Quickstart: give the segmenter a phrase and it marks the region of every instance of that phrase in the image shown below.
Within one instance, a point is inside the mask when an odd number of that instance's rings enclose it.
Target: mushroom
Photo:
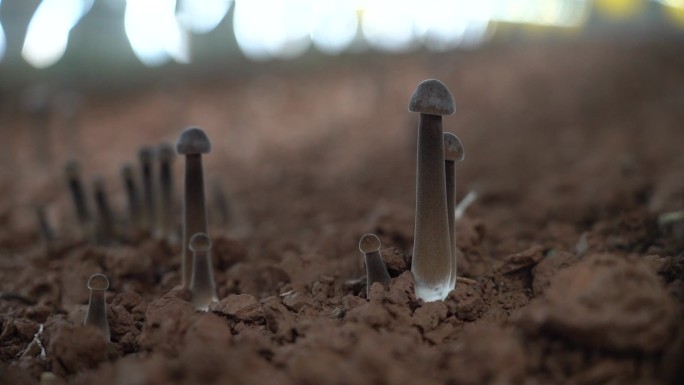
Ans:
[[[190,240],[189,249],[193,254],[192,267],[192,271],[189,288],[190,296],[190,300],[197,310],[207,311],[211,303],[218,301],[211,260],[211,248],[212,244],[209,236],[205,233],[195,233]]]
[[[232,215],[231,208],[224,189],[222,185],[219,181],[214,181],[213,186],[213,205],[215,210],[218,215],[218,223],[223,226],[227,226],[230,224]]]
[[[409,111],[420,113],[418,133],[417,174],[417,195],[413,257],[411,269],[415,280],[415,293],[417,297],[427,301],[443,300],[450,290],[452,260],[447,211],[442,115],[452,115],[456,109],[453,97],[444,84],[437,80],[431,79],[420,83],[409,101]]]
[[[391,279],[380,253],[381,243],[378,237],[373,234],[366,234],[361,237],[359,244],[359,249],[364,255],[367,274],[367,292],[368,294],[373,283],[378,282],[383,285],[386,290],[389,286]]]
[[[133,168],[131,164],[128,163],[123,166],[121,170],[128,206],[128,210],[129,224],[134,234],[142,230],[143,226],[143,216],[138,188],[135,181]]]
[[[153,170],[152,162],[154,157],[154,150],[148,146],[144,146],[140,149],[138,154],[141,165],[141,169],[143,181],[144,217],[144,224],[145,230],[151,233],[153,231],[155,220],[155,204],[154,195]]]
[[[447,206],[451,252],[453,258],[452,262],[450,290],[455,288],[457,273],[457,263],[455,239],[454,240],[455,230],[455,205],[456,193],[455,162],[464,160],[464,152],[462,144],[457,136],[449,132],[443,134],[444,141],[445,161],[445,174],[446,186]]]
[[[41,236],[46,245],[50,245],[56,238],[55,232],[50,224],[47,216],[46,207],[42,205],[38,207],[37,206],[36,211],[37,219]]]
[[[185,165],[184,192],[183,213],[183,237],[182,241],[183,255],[182,265],[183,287],[188,287],[191,279],[192,254],[189,248],[189,237],[197,233],[207,233],[207,214],[205,201],[202,159],[202,154],[209,153],[211,149],[211,143],[202,129],[194,127],[184,129],[179,137],[176,146],[177,153],[185,155],[186,160]]]
[[[66,164],[65,169],[68,187],[72,198],[77,219],[81,228],[82,234],[87,238],[91,238],[91,214],[87,204],[86,198],[83,185],[81,178],[81,169],[80,164],[76,161],[71,161]]]
[[[109,282],[106,276],[97,272],[89,278],[87,285],[90,292],[89,302],[86,316],[84,321],[84,325],[91,325],[101,330],[108,342],[110,339],[110,330],[106,313],[106,291],[109,287]]]
[[[173,187],[172,164],[175,157],[175,152],[171,144],[167,143],[163,143],[158,147],[159,173],[159,190],[157,227],[156,236],[161,239],[165,239],[171,243],[175,243],[179,240],[176,231],[176,224],[174,212],[174,198]]]
[[[97,243],[103,243],[105,244],[110,243],[115,240],[116,236],[115,231],[113,214],[105,191],[104,179],[98,176],[93,179],[93,188],[98,216],[96,236]]]

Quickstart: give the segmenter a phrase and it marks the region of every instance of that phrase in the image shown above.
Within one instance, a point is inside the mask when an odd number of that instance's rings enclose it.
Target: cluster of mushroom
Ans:
[[[452,95],[446,86],[438,80],[430,79],[419,84],[409,103],[409,111],[420,113],[418,132],[417,171],[417,191],[413,256],[411,270],[414,277],[416,297],[428,301],[443,300],[456,285],[457,267],[454,231],[456,210],[455,205],[455,162],[464,160],[463,146],[457,136],[448,132],[443,132],[442,115],[452,115],[455,111],[455,103]],[[367,234],[361,238],[359,248],[365,256],[368,286],[375,282],[381,282],[386,288],[390,279],[379,252],[380,248],[380,241],[375,235]]]
[[[207,311],[211,303],[218,300],[211,259],[211,242],[207,229],[208,225],[202,159],[202,155],[210,152],[211,144],[206,134],[199,128],[192,127],[184,130],[179,137],[176,147],[177,152],[185,156],[185,166],[182,238],[182,288],[189,291],[191,303],[199,310]],[[109,329],[105,308],[105,292],[110,285],[104,274],[94,274],[87,283],[91,293],[86,317],[84,323],[101,329],[107,338],[109,338]],[[169,191],[160,193],[162,203],[171,205],[172,200],[171,185],[171,169],[162,167],[161,174],[163,192],[168,187]],[[158,234],[169,240],[169,235],[173,231],[173,213],[163,214],[158,229]],[[137,196],[129,167],[124,169],[124,174],[129,202],[138,202],[131,197]],[[141,151],[145,189],[152,186],[148,181],[151,157],[147,151]],[[70,185],[78,213],[83,213],[83,199],[75,199],[83,196],[82,188],[77,182]],[[83,219],[82,224],[90,224],[89,215],[78,215],[79,220]],[[146,203],[153,202],[154,194],[145,193]],[[172,155],[161,158],[168,160],[173,158],[173,149],[169,149]],[[144,223],[142,219],[132,216],[131,218]],[[131,205],[131,215],[135,208],[139,206]],[[147,211],[148,215],[153,211]]]

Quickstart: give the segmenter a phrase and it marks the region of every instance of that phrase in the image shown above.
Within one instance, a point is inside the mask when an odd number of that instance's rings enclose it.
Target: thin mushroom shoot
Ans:
[[[377,282],[383,285],[386,290],[389,286],[391,279],[381,255],[380,251],[381,247],[380,239],[375,234],[366,234],[361,237],[359,244],[359,249],[364,255],[365,263],[367,274],[367,293],[370,293],[370,289],[373,283]]]
[[[152,234],[155,220],[156,205],[154,193],[153,166],[154,150],[148,146],[144,146],[139,151],[139,156],[142,178],[144,210],[144,226],[146,231]]]
[[[420,113],[418,132],[416,193],[416,207],[413,258],[411,269],[415,282],[415,295],[426,301],[444,300],[450,291],[452,262],[447,209],[442,115],[451,115],[456,111],[453,97],[445,85],[438,80],[430,79],[420,83],[409,101],[409,111]]]
[[[87,285],[90,292],[89,302],[86,316],[84,321],[84,325],[90,325],[96,327],[101,331],[108,341],[110,340],[110,330],[106,312],[106,291],[109,287],[109,282],[106,276],[102,274],[96,273],[89,278]]]
[[[191,302],[197,310],[207,311],[211,303],[218,301],[215,282],[213,273],[211,255],[211,241],[209,237],[206,233],[198,233],[193,235],[190,241],[189,247],[193,254],[193,259],[192,272],[189,289]]]
[[[142,208],[138,186],[136,185],[133,168],[131,164],[125,164],[122,168],[121,172],[123,180],[127,203],[128,211],[128,224],[130,227],[130,235],[137,235],[143,228],[143,217]]]
[[[183,287],[188,287],[191,279],[191,269],[193,257],[192,252],[189,248],[190,237],[198,233],[207,233],[208,226],[204,187],[204,181],[202,161],[202,155],[211,152],[211,143],[202,129],[191,127],[184,130],[179,137],[176,146],[177,152],[185,156],[184,194],[183,201],[182,266]]]
[[[158,212],[156,237],[160,239],[164,239],[170,243],[176,243],[178,240],[174,209],[174,197],[173,184],[172,165],[175,158],[175,153],[173,147],[167,143],[163,143],[158,147],[159,170],[159,183]]]
[[[463,161],[464,157],[464,152],[462,144],[459,138],[455,135],[449,132],[444,132],[444,138],[445,164],[445,173],[447,200],[447,206],[451,252],[453,258],[452,263],[451,278],[450,287],[452,291],[455,287],[457,278],[457,258],[455,240],[455,233],[456,211],[455,207],[456,191],[455,161]]]
[[[92,217],[88,206],[81,176],[81,168],[79,163],[75,161],[70,161],[65,167],[65,171],[67,182],[75,212],[81,231],[81,236],[89,240],[92,236]]]

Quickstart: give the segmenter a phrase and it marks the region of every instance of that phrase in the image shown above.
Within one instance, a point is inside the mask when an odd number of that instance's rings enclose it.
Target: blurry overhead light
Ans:
[[[0,24],[0,63],[3,59],[6,51],[6,37],[1,22]],[[2,1],[3,0],[0,0],[0,6],[1,8]]]
[[[202,34],[210,32],[218,26],[228,12],[233,0],[178,0],[178,4],[176,16],[181,25],[188,31],[193,33]]]
[[[301,56],[310,47],[309,26],[301,20],[308,20],[312,7],[310,0],[293,0],[289,1],[275,0],[236,0],[234,14],[234,30],[238,45],[242,52],[249,58],[253,60],[267,60],[272,58],[291,59]]]
[[[406,51],[414,46],[413,31],[414,14],[421,5],[413,1],[377,0],[368,2],[364,5],[362,25],[364,36],[370,45],[381,50],[391,52],[399,52]]]
[[[175,17],[176,0],[127,0],[124,19],[125,31],[135,55],[145,66],[158,66],[163,64],[171,58],[180,63],[190,63],[189,45],[186,31],[181,27]]]
[[[348,0],[330,0],[326,1],[314,1],[311,17],[311,37],[316,48],[325,53],[330,54],[338,54],[348,48],[356,36],[358,27],[358,19],[355,4]]]
[[[28,63],[37,68],[47,67],[58,61],[65,54],[70,31],[89,10],[92,6],[94,0],[43,0],[36,9],[29,23],[22,51],[22,56]]]
[[[473,2],[465,0],[425,0],[416,10],[415,17],[414,32],[417,39],[422,40],[429,49],[440,51],[452,49],[462,44],[471,45],[475,44],[481,40],[480,36],[485,33],[489,19],[488,2]]]
[[[543,1],[525,0],[495,0],[491,2],[491,19],[497,21],[516,23],[521,23],[545,26],[566,27],[575,27],[583,24],[587,19],[590,9],[591,3],[587,0],[547,0]]]
[[[627,19],[643,11],[646,5],[646,0],[595,0],[594,2],[598,10],[610,18],[618,20],[623,19]]]

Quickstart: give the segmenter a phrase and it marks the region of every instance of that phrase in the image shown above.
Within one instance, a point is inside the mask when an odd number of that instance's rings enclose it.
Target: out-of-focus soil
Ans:
[[[75,105],[58,102],[74,95],[56,94],[44,115],[26,113],[17,102],[2,105],[5,136],[0,175],[0,384],[94,384],[407,384],[684,384],[684,224],[657,220],[662,214],[684,210],[684,48],[681,43],[632,43],[586,42],[508,46],[445,54],[344,58],[297,70],[270,65],[241,80],[227,72],[199,80],[173,80],[162,86],[107,94],[87,91]],[[175,141],[182,128],[191,125],[203,127],[213,142],[212,152],[204,157],[215,274],[220,300],[205,313],[196,311],[176,287],[180,282],[180,246],[148,238],[105,246],[82,241],[67,193],[63,167],[68,159],[80,160],[89,192],[93,175],[103,175],[125,234],[125,202],[119,169],[124,162],[136,163],[139,146]],[[444,119],[445,130],[456,133],[465,145],[466,159],[457,165],[458,200],[472,190],[479,196],[456,226],[460,276],[465,277],[445,301],[426,303],[415,298],[410,270],[415,196],[415,145],[417,117],[405,109],[416,84],[427,78],[439,78],[453,91],[458,112]],[[108,345],[95,328],[81,326],[88,298],[87,278],[98,271],[110,277],[107,304],[112,343]],[[362,233],[378,234],[393,282],[387,291],[377,284],[366,294],[363,259],[356,245]],[[43,205],[58,239],[48,242],[39,235],[35,209]],[[227,219],[211,193],[219,183],[230,206]],[[180,205],[183,158],[175,160],[176,197]]]

